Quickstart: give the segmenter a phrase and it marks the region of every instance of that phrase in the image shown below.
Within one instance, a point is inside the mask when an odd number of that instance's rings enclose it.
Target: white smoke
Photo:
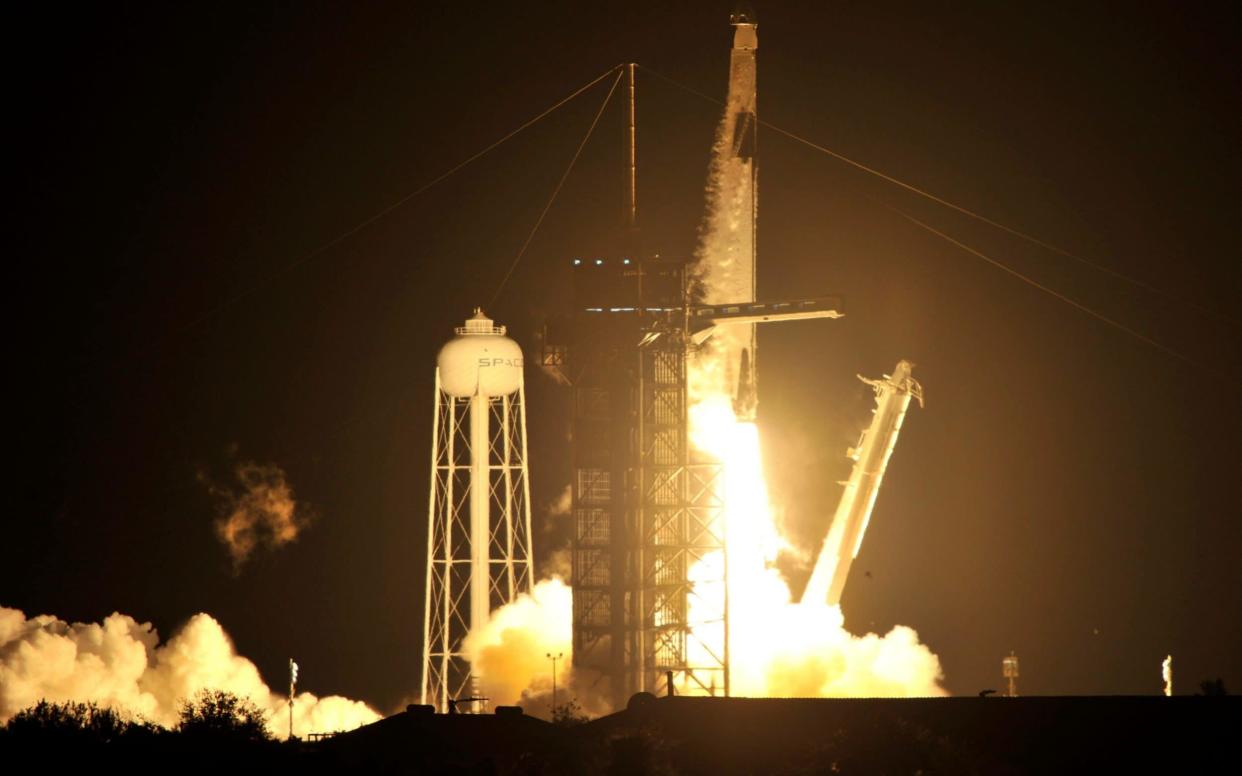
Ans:
[[[555,497],[544,506],[542,522],[545,534],[550,536],[552,544],[559,545],[565,543],[572,528],[571,513],[573,501],[573,490],[569,483]],[[570,578],[572,570],[571,552],[567,547],[559,546],[539,556],[537,569],[540,577],[547,578],[558,577],[566,581]]]
[[[558,667],[566,671],[560,680],[568,685],[566,678],[572,659],[572,597],[570,587],[559,577],[537,582],[531,594],[522,593],[515,601],[493,611],[485,628],[469,632],[463,646],[484,697],[489,698],[493,706],[515,704],[526,694],[549,692],[551,688],[551,662],[547,655],[564,655],[564,660],[558,660]]]
[[[0,607],[0,724],[43,699],[53,702],[93,702],[128,712],[165,726],[176,725],[180,703],[202,689],[218,689],[248,698],[266,713],[272,734],[284,735],[288,721],[288,697],[271,692],[253,662],[237,654],[232,642],[220,624],[208,614],[196,614],[163,645],[151,623],[141,623],[126,614],[114,613],[99,623],[68,623],[48,614],[31,617],[16,609]],[[379,719],[380,715],[364,703],[337,696],[318,697],[305,691],[295,697],[294,724],[296,735],[352,729]]]
[[[569,515],[572,507],[572,485],[567,484],[559,494],[547,506],[545,512],[547,518],[552,519],[565,517]]]
[[[759,611],[747,611],[743,618],[748,631],[769,634],[765,639],[744,636],[733,640],[732,680],[737,694],[768,697],[927,697],[948,695],[940,683],[944,676],[938,657],[920,642],[916,631],[900,624],[883,636],[871,632],[860,636],[846,631],[840,609],[822,604],[786,603],[778,605],[770,604]]]
[[[239,570],[259,546],[277,548],[295,541],[301,531],[310,521],[306,508],[299,510],[284,472],[277,465],[243,462],[235,467],[236,487],[227,487],[214,484],[201,475],[211,494],[218,499],[219,516],[215,523],[216,535],[229,552],[235,572]]]

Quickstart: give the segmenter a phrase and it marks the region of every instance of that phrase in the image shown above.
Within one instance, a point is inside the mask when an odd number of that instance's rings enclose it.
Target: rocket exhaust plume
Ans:
[[[845,629],[840,609],[821,600],[794,602],[787,582],[772,564],[786,543],[777,526],[764,481],[757,429],[753,423],[737,421],[727,396],[704,397],[691,409],[692,444],[724,463],[726,488],[724,494],[727,543],[730,671],[732,695],[772,697],[933,696],[946,694],[940,683],[942,672],[938,658],[922,643],[913,629],[898,625],[885,635],[855,636]],[[706,634],[706,640],[723,646],[724,633]],[[713,578],[712,572],[691,570],[691,578]],[[726,559],[707,557],[703,563],[722,563]]]
[[[272,733],[288,718],[288,697],[271,692],[252,662],[236,653],[232,642],[220,624],[208,614],[196,614],[162,645],[153,625],[116,612],[99,623],[68,623],[48,614],[29,618],[19,610],[0,607],[0,724],[42,699],[54,702],[93,702],[137,715],[164,726],[176,725],[180,703],[203,689],[223,690],[249,699],[265,712]],[[320,697],[305,691],[295,697],[294,724],[299,731],[326,732],[351,729],[378,720],[381,716],[366,704],[338,696]]]
[[[1162,678],[1164,683],[1163,692],[1166,697],[1172,697],[1172,660],[1171,655],[1167,655],[1162,664]]]
[[[215,522],[216,536],[227,550],[233,563],[234,572],[238,572],[259,547],[275,549],[295,541],[311,519],[305,506],[299,510],[284,472],[277,465],[242,462],[234,468],[235,486],[220,486],[199,475],[212,495],[217,499],[219,516]]]

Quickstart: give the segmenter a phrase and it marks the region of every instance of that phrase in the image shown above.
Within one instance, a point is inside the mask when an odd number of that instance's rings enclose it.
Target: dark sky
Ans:
[[[490,299],[605,93],[599,87],[462,172],[330,249],[285,269],[614,65],[631,60],[723,98],[731,36],[728,3],[602,4],[163,4],[112,3],[90,8],[51,5],[9,24],[11,207],[8,319],[11,483],[0,569],[0,604],[90,622],[117,610],[155,623],[165,637],[194,612],[211,612],[275,686],[289,654],[299,657],[305,690],[363,698],[386,711],[415,690],[418,668],[434,352],[471,308]],[[868,419],[869,396],[854,374],[877,376],[908,357],[927,391],[927,407],[909,415],[843,606],[855,631],[910,624],[941,658],[953,693],[999,686],[1001,656],[1018,651],[1026,694],[1157,693],[1160,660],[1171,651],[1181,692],[1212,676],[1242,686],[1242,533],[1237,502],[1239,345],[1239,119],[1238,20],[1225,4],[1004,7],[783,2],[760,5],[760,116],[847,155],[1165,291],[1153,294],[930,204],[768,131],[761,132],[761,296],[845,295],[848,317],[764,329],[760,418],[773,491],[797,536],[808,542],[822,531],[847,470],[843,454]],[[493,313],[530,349],[536,320],[564,306],[566,259],[608,245],[620,224],[622,112],[613,104]],[[640,73],[640,194],[646,246],[672,256],[692,251],[717,108]],[[297,544],[258,557],[236,576],[211,530],[215,506],[197,474],[226,479],[237,460],[277,463],[318,518]],[[569,481],[562,391],[529,373],[534,504],[540,509]],[[1091,318],[903,221],[878,203],[895,205],[1186,356],[1189,364]]]

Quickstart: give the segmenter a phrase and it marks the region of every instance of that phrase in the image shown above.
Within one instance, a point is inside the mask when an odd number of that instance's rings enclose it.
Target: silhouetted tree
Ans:
[[[28,740],[39,739],[51,744],[56,742],[71,743],[77,745],[113,742],[128,734],[141,731],[152,732],[156,727],[149,722],[132,720],[113,708],[100,705],[94,702],[73,702],[53,703],[43,699],[33,706],[19,712],[9,720],[6,729],[13,738]]]
[[[188,738],[206,740],[221,743],[245,743],[271,741],[272,737],[267,725],[265,713],[250,700],[225,691],[209,689],[203,689],[190,699],[184,701],[180,709],[180,719],[176,730]]]
[[[574,698],[565,703],[552,708],[552,722],[563,727],[573,727],[587,722],[589,718]]]

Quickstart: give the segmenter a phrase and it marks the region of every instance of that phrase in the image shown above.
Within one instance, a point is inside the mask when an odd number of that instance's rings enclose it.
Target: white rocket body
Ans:
[[[757,177],[756,143],[757,117],[757,25],[738,16],[733,22],[735,31],[730,61],[729,89],[725,112],[714,146],[707,223],[697,252],[699,258],[697,276],[702,292],[702,301],[707,304],[746,304],[756,301]],[[737,415],[742,420],[754,420],[757,401],[755,386],[756,326],[752,323],[724,327],[714,335],[707,347],[719,351]]]

